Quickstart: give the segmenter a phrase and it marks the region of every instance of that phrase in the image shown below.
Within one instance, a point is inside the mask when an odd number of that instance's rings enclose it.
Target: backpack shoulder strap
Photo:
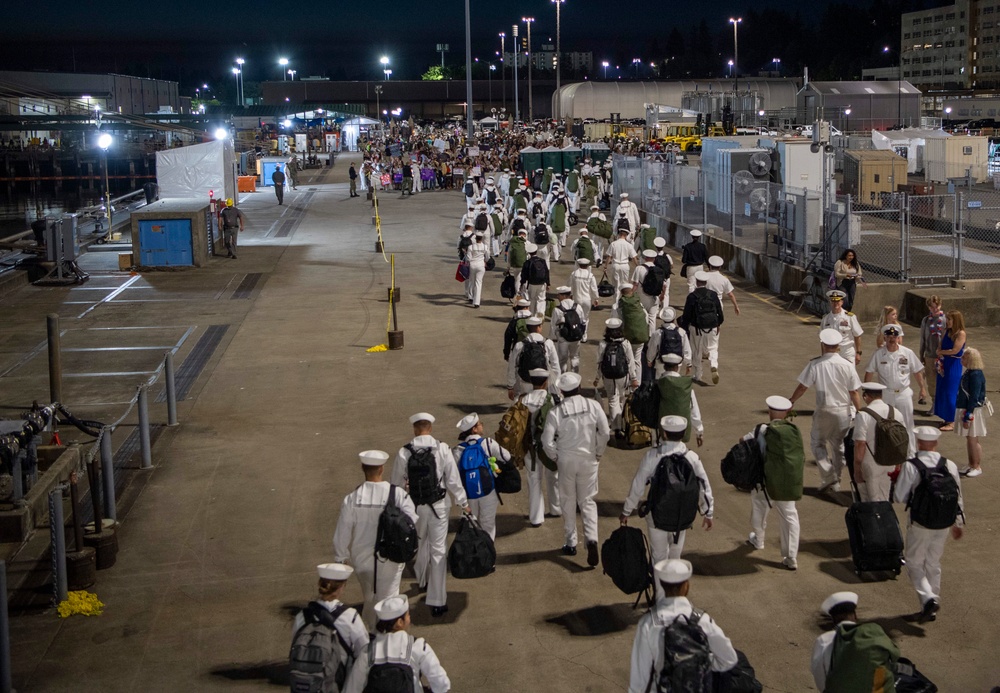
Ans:
[[[869,414],[877,423],[881,423],[885,418],[880,415],[876,412],[870,407],[865,407],[859,411]],[[890,405],[889,412],[889,419],[892,420],[892,408]]]

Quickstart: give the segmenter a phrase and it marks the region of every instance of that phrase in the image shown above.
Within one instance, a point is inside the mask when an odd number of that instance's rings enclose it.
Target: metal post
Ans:
[[[898,193],[898,207],[900,230],[900,248],[899,281],[907,281],[908,275],[907,259],[908,251],[908,238],[906,220],[906,193]]]
[[[57,604],[68,599],[68,586],[66,564],[66,553],[62,491],[61,486],[49,492],[50,527],[55,594]]]
[[[13,456],[12,465],[12,498],[15,502],[19,502],[23,500],[24,496],[23,461],[27,454],[27,450],[22,450]]]
[[[474,136],[473,107],[472,72],[471,36],[470,11],[470,0],[465,0],[465,28],[466,50],[466,125],[467,129],[466,138],[467,143],[471,141]]]
[[[177,413],[177,405],[175,376],[173,358],[173,351],[166,351],[164,365],[166,396],[168,420],[168,426],[175,426],[178,424]]]
[[[61,359],[61,335],[59,327],[59,314],[49,314],[46,319],[47,325],[48,358],[49,374],[50,402],[62,402]]]
[[[149,422],[148,401],[148,389],[146,385],[142,385],[139,389],[138,400],[138,420],[140,441],[141,461],[141,469],[150,469],[152,466]]]
[[[518,25],[512,25],[512,32],[514,40],[514,49],[512,52],[514,59],[514,90],[515,112],[515,123],[520,121],[519,99],[518,80],[518,66],[520,49],[518,43]]]
[[[561,106],[560,108],[561,97],[560,91],[561,81],[561,5],[564,0],[554,0],[556,7],[557,33],[556,48],[556,97],[555,102],[557,111],[553,114],[553,118],[557,120],[561,119]],[[530,25],[529,27],[529,36],[530,34]]]
[[[708,222],[707,215],[707,175],[703,169],[699,169],[699,177],[700,193],[702,198],[703,216],[703,224],[702,229],[703,233],[707,231]]]
[[[965,207],[964,200],[964,194],[960,191],[957,196],[957,207],[953,216],[957,218],[956,233],[957,239],[957,250],[955,264],[955,274],[958,279],[964,279],[964,234],[965,236],[964,211]]]
[[[100,444],[100,452],[102,471],[104,514],[108,519],[116,520],[116,497],[114,467],[112,431],[111,427],[103,427]]]
[[[735,181],[732,177],[730,182],[731,194],[731,242],[734,247],[736,244],[736,190]]]
[[[0,604],[0,693],[12,693],[11,659],[10,652],[9,617],[8,609],[7,590],[6,561],[0,561],[0,596],[3,600]]]

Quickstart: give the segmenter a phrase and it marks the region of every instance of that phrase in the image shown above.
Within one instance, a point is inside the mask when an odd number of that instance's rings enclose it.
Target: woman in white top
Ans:
[[[485,232],[476,230],[473,243],[466,249],[466,259],[469,263],[470,272],[468,280],[469,284],[468,299],[473,308],[479,309],[480,305],[483,279],[486,271],[486,260],[488,249],[484,242]]]
[[[354,664],[344,686],[345,693],[363,693],[367,688],[390,693],[404,693],[408,691],[422,691],[421,675],[426,679],[432,693],[447,693],[451,688],[450,681],[437,656],[423,638],[413,638],[406,630],[411,625],[407,597],[395,596],[380,601],[374,608],[378,618],[375,635]]]

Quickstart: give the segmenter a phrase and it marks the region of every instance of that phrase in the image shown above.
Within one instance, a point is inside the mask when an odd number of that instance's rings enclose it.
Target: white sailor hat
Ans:
[[[600,208],[600,206],[596,204],[594,204],[590,206],[591,211],[592,210],[599,210]]]
[[[930,426],[919,426],[914,428],[914,434],[917,440],[928,441],[937,441],[941,435],[940,429]]]
[[[563,285],[556,287],[555,292],[557,295],[566,294],[570,294],[572,291],[571,287],[566,285]]]
[[[660,311],[659,316],[662,321],[666,323],[671,323],[675,320],[676,316],[675,312],[670,306],[665,307]]]
[[[677,365],[675,364],[680,364],[683,360],[682,356],[677,354],[672,353],[668,353],[661,356],[661,360],[663,363]]]
[[[843,340],[841,333],[837,329],[827,328],[820,331],[819,336],[821,343],[828,346],[839,346]]]
[[[375,604],[374,609],[378,620],[383,621],[391,621],[400,618],[408,612],[409,608],[408,600],[405,596],[397,595],[385,599]]]
[[[537,368],[529,370],[529,376],[533,378],[549,377],[550,374],[548,370],[543,368]]]
[[[420,421],[426,421],[432,423],[434,423],[436,419],[432,414],[425,412],[420,412],[413,415],[409,418],[409,423],[414,424]]]
[[[485,231],[481,230],[476,230],[474,235],[478,238],[481,238],[485,237]]]
[[[504,173],[506,173],[510,172],[510,168],[509,167],[505,167],[503,170]]]
[[[834,289],[826,292],[827,298],[831,301],[842,301],[846,296],[846,292],[839,290]]]
[[[526,214],[527,212],[528,211],[524,208],[519,208],[516,213],[519,214]]]
[[[541,326],[544,322],[544,318],[537,316],[533,316],[526,319],[526,325],[531,326]]]
[[[581,257],[576,260],[577,264],[582,267],[586,267],[590,265],[591,264],[589,259]]]
[[[532,254],[537,253],[539,247],[535,244],[528,241],[525,245],[525,250],[528,254]]]
[[[367,451],[360,452],[358,456],[362,465],[369,466],[383,466],[387,461],[389,457],[388,453],[378,450],[365,450]]]
[[[626,290],[630,290],[634,289],[634,285],[632,283],[628,282],[624,282],[619,285],[620,290],[624,291]]]
[[[707,273],[702,270],[700,270],[695,273],[695,278],[696,282],[707,282],[709,277]]]
[[[470,178],[467,178],[467,182],[474,182],[474,179],[472,177],[468,177]]]
[[[619,197],[622,199],[625,199],[629,197],[629,194],[626,192],[622,192]]]
[[[645,249],[642,253],[643,257],[646,258],[652,259],[657,256],[657,252],[652,249]]]
[[[621,319],[615,318],[610,318],[605,320],[605,324],[607,328],[613,329],[617,329],[622,327],[623,323]]]
[[[618,214],[621,216],[625,216],[627,212],[627,210],[620,208],[618,210]]]
[[[582,381],[581,375],[571,372],[561,374],[556,382],[556,385],[559,390],[563,392],[569,392],[578,389]]]
[[[535,197],[542,197],[542,192],[540,191],[536,191],[534,194]]]
[[[831,610],[837,606],[843,604],[849,604],[855,607],[858,603],[859,597],[857,593],[846,591],[831,594],[831,595],[824,600],[821,606],[821,610],[825,613],[829,615]]]
[[[663,248],[668,244],[665,238],[658,236],[653,239],[654,245],[658,248]]]
[[[488,177],[486,180],[487,184],[493,184],[494,182],[494,178],[492,177]]]
[[[697,238],[702,236],[703,235],[701,231],[696,229],[694,229],[689,232],[689,235],[693,238]]]
[[[882,327],[881,331],[883,335],[888,336],[903,336],[904,333],[900,325],[895,323],[890,323]]]
[[[457,423],[456,428],[460,431],[467,431],[472,429],[480,420],[477,413],[471,413],[464,417]]]
[[[471,222],[466,222],[464,225],[465,229],[467,230],[471,230],[473,227],[473,223]]]
[[[711,267],[722,267],[725,263],[724,259],[721,256],[715,255],[708,257],[708,262]]]
[[[787,398],[782,396],[773,395],[766,398],[765,403],[770,410],[779,411],[788,411],[792,409],[793,405],[791,401]]]
[[[863,382],[861,386],[863,390],[882,392],[888,388],[885,385],[878,382],[872,381],[870,382]]]
[[[515,303],[515,307],[528,307],[532,304],[530,301],[524,298],[519,298]]]
[[[317,566],[317,572],[319,577],[325,579],[341,581],[348,580],[355,570],[350,566],[339,563],[326,563]]]
[[[585,235],[588,234],[588,231],[586,227],[582,227],[579,231],[578,233],[581,235]]]
[[[693,573],[692,565],[689,561],[682,559],[665,559],[658,562],[654,565],[654,573],[658,581],[670,584],[679,584],[690,580]]]
[[[544,170],[542,168],[538,168],[537,167],[536,171],[540,172]]]
[[[641,229],[650,228],[650,225],[647,223],[641,223],[639,228]]]

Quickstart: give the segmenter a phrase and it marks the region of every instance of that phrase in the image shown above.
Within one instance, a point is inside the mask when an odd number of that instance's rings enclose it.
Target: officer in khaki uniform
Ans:
[[[861,339],[863,331],[855,314],[849,311],[843,310],[843,302],[846,296],[845,292],[838,290],[831,290],[826,293],[832,309],[821,319],[820,330],[829,329],[835,329],[841,334],[840,355],[854,365],[859,365],[862,356]]]

